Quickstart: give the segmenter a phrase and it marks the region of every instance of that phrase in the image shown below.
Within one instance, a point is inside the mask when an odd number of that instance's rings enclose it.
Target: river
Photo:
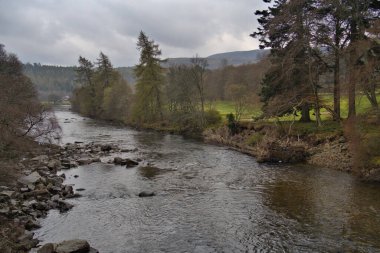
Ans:
[[[41,221],[42,228],[36,231],[35,236],[43,242],[57,242],[68,239],[80,238],[87,240],[102,253],[135,252],[339,252],[357,251],[362,252],[380,252],[380,185],[361,182],[348,174],[327,169],[308,166],[263,165],[256,162],[254,158],[228,149],[175,135],[136,130],[82,117],[66,109],[58,109],[56,114],[63,131],[62,143],[77,141],[103,143],[115,143],[124,148],[138,150],[119,155],[134,159],[138,158],[159,168],[155,170],[117,166],[104,163],[97,163],[63,171],[66,175],[66,184],[72,184],[75,189],[84,188],[81,198],[70,200],[75,206],[69,212],[61,214],[57,211],[50,211],[48,216]],[[153,190],[157,195],[150,198],[140,198],[136,195],[143,190]]]

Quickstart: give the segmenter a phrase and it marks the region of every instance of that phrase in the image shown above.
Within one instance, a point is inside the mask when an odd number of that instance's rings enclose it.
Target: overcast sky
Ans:
[[[137,36],[141,30],[160,45],[164,58],[171,57],[190,57],[195,55],[206,56],[216,53],[231,51],[258,49],[258,41],[248,36],[258,25],[254,14],[255,10],[265,8],[261,0],[0,0],[0,43],[5,45],[5,49],[9,52],[16,53],[23,62],[39,62],[43,64],[66,65],[76,65],[79,54],[94,61],[101,50],[109,56],[114,66],[131,66],[137,63],[139,55],[136,49]]]

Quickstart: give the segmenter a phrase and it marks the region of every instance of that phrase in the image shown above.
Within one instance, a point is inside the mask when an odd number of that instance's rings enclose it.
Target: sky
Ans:
[[[0,44],[4,44],[7,52],[15,53],[24,62],[69,66],[76,65],[79,55],[95,61],[100,51],[108,55],[114,66],[132,66],[138,63],[139,53],[136,48],[137,37],[140,31],[144,31],[147,36],[159,44],[163,58],[176,57],[191,57],[197,55],[204,57],[217,53],[258,49],[258,41],[249,36],[257,27],[257,18],[254,14],[255,10],[266,8],[262,0],[0,0]]]

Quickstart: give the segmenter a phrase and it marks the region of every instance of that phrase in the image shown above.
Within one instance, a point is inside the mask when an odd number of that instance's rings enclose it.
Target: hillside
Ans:
[[[24,65],[24,74],[29,77],[36,86],[41,100],[47,100],[50,95],[58,95],[59,97],[70,96],[76,85],[75,80],[76,76],[75,71],[76,66],[56,66],[42,65],[38,63],[32,64],[28,63]],[[206,58],[208,62],[208,68],[212,70],[227,65],[236,66],[253,63],[256,63],[268,54],[270,50],[253,50],[249,51],[241,51],[229,52],[211,55]],[[128,83],[133,87],[135,82],[135,79],[133,71],[133,67],[118,67],[117,69]],[[183,58],[169,58],[163,65],[163,67],[169,67],[173,65],[187,64],[191,64],[191,58],[181,57]]]
[[[225,65],[230,65],[237,66],[247,64],[256,63],[263,58],[269,53],[269,50],[253,50],[249,51],[240,51],[228,52],[211,55],[206,57],[208,64],[208,69],[217,69]],[[191,58],[180,57],[182,58],[168,58],[166,63],[163,66],[167,67],[174,65],[186,64],[185,65],[191,64]]]
[[[37,89],[39,96],[41,100],[48,100],[49,96],[53,95],[59,97],[70,96],[73,90],[76,86],[75,78],[76,80],[75,66],[53,66],[37,64],[38,63],[30,64],[28,63],[23,66],[24,74],[30,78],[35,85]],[[134,81],[133,67],[120,67],[116,68],[128,83],[133,86],[135,79]]]
[[[23,69],[24,74],[29,77],[36,87],[41,100],[48,100],[49,95],[53,95],[63,97],[71,94],[72,91],[75,87],[75,67],[71,66],[70,67],[42,65],[37,63],[32,64],[24,64]]]

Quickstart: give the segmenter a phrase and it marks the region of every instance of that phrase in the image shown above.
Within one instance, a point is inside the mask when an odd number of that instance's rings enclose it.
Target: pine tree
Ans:
[[[261,17],[258,20],[261,26],[251,36],[259,38],[262,48],[271,47],[271,58],[272,66],[263,81],[263,87],[261,93],[262,100],[265,102],[264,110],[267,114],[279,116],[292,112],[296,108],[301,109],[301,121],[310,121],[309,109],[313,104],[318,112],[319,106],[317,79],[319,76],[314,73],[318,73],[315,56],[319,54],[312,46],[312,29],[314,20],[313,11],[313,1],[303,0],[295,0],[291,1],[281,0],[276,0],[273,6],[263,11],[258,11],[255,13]],[[320,115],[317,111],[317,117]]]
[[[162,87],[164,83],[163,68],[159,65],[162,61],[160,58],[161,52],[158,45],[147,37],[144,32],[141,31],[138,38],[137,48],[140,52],[140,60],[135,69],[135,74],[137,78],[136,87],[136,94],[133,112],[133,118],[136,123],[148,123],[163,119],[162,96]]]

